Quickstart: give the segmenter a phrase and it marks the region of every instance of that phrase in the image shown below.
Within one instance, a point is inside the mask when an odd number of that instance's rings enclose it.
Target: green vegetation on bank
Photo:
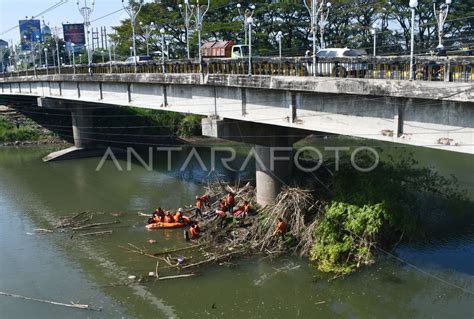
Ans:
[[[383,249],[390,249],[405,236],[409,238],[415,235],[419,235],[421,223],[424,215],[433,214],[427,201],[445,201],[458,206],[467,201],[464,195],[457,188],[455,179],[442,176],[430,168],[418,168],[417,163],[410,154],[397,159],[392,158],[388,161],[381,162],[376,169],[368,173],[360,172],[350,167],[348,159],[342,161],[341,169],[333,176],[333,189],[334,195],[326,206],[324,213],[314,231],[314,242],[310,254],[311,260],[315,261],[319,270],[324,272],[349,273],[364,265],[372,264],[375,260],[375,250],[379,247]],[[361,167],[369,167],[374,159],[367,157],[360,159],[364,163]]]
[[[20,126],[18,129],[15,124],[11,122],[4,118],[0,118],[0,142],[4,142],[27,141],[36,141],[41,137],[40,133],[36,130],[29,126],[24,126],[26,127]]]

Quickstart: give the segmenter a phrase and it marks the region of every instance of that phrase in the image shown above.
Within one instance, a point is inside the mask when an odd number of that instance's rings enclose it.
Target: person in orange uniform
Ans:
[[[235,203],[235,198],[233,193],[232,192],[228,192],[225,199],[225,202],[227,206],[227,208],[231,215],[233,214],[233,211]]]
[[[193,223],[190,227],[189,229],[189,233],[190,239],[194,239],[198,238],[200,231],[200,229],[197,223]]]
[[[200,198],[203,204],[203,207],[208,206],[206,207],[210,208],[210,201],[209,197],[205,194],[200,197]]]
[[[195,214],[193,216],[193,218],[199,217],[198,216],[202,218],[202,214],[203,202],[202,198],[196,195],[195,198],[196,202],[195,207]]]
[[[286,231],[287,225],[285,221],[282,218],[278,218],[278,222],[273,236],[281,236],[282,241],[284,239],[284,235]]]
[[[226,218],[227,217],[226,212],[227,208],[226,203],[223,199],[219,204],[216,213],[216,219],[221,219],[219,220],[219,224],[222,228],[225,226]]]
[[[183,212],[184,212],[183,208],[179,208],[177,213],[174,216],[175,223],[176,222],[183,223],[184,221],[183,216]]]

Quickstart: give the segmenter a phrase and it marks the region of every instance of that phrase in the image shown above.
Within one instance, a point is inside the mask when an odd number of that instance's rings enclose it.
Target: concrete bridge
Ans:
[[[91,74],[63,74],[10,77],[0,79],[0,96],[26,96],[38,98],[38,107],[58,107],[71,109],[75,146],[79,149],[87,149],[91,145],[90,131],[82,128],[91,126],[89,114],[93,112],[92,105],[103,104],[145,108],[204,115],[203,126],[204,135],[256,144],[258,153],[263,160],[263,167],[257,166],[257,190],[259,203],[266,204],[274,199],[288,172],[288,166],[280,165],[271,171],[267,168],[270,160],[269,146],[290,146],[297,140],[314,133],[335,134],[439,149],[474,154],[474,83],[449,81],[415,81],[384,79],[316,77],[283,75],[279,76],[263,75],[255,76],[212,73],[203,74],[195,73],[173,74],[155,73]]]

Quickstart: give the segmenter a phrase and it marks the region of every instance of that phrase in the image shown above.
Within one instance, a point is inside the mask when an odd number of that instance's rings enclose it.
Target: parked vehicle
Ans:
[[[363,62],[358,62],[355,58],[366,56],[367,52],[363,50],[344,48],[328,48],[319,50],[316,55],[318,60],[322,59],[322,61],[318,61],[316,68],[316,74],[322,76],[330,76],[345,77],[349,74],[357,74],[361,77],[363,77],[367,68],[367,63]],[[344,58],[341,62],[333,61],[324,61],[324,58]],[[310,62],[307,67],[309,74],[312,74],[312,63]],[[352,57],[355,60],[352,62]]]
[[[204,43],[201,48],[202,58],[231,58],[235,59],[242,58],[247,58],[249,55],[249,46],[247,45],[237,44],[233,41],[228,41],[219,40],[215,41],[211,41]]]
[[[125,63],[134,63],[136,59],[136,62],[140,62],[151,61],[153,60],[151,56],[129,56],[125,61]]]

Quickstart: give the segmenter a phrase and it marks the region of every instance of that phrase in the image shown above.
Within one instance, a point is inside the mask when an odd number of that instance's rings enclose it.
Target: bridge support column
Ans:
[[[281,190],[282,186],[288,183],[291,175],[293,160],[292,156],[293,152],[292,145],[299,140],[306,136],[308,132],[303,130],[250,122],[236,121],[227,119],[221,120],[206,118],[202,122],[203,135],[213,137],[235,141],[254,145],[254,153],[256,169],[256,185],[257,201],[259,205],[264,206],[274,203],[277,196]]]
[[[289,182],[289,178],[292,166],[291,156],[292,154],[292,147],[290,146],[282,147],[280,143],[273,146],[255,145],[256,157],[256,191],[257,203],[262,206],[265,206],[274,203],[276,198],[284,185]]]
[[[74,109],[74,111],[71,111],[72,121],[72,125],[74,142],[74,146],[79,149],[85,149],[90,147],[93,143],[92,136],[91,132],[92,132],[93,123],[91,115],[91,111],[89,111],[84,108],[79,106]]]

